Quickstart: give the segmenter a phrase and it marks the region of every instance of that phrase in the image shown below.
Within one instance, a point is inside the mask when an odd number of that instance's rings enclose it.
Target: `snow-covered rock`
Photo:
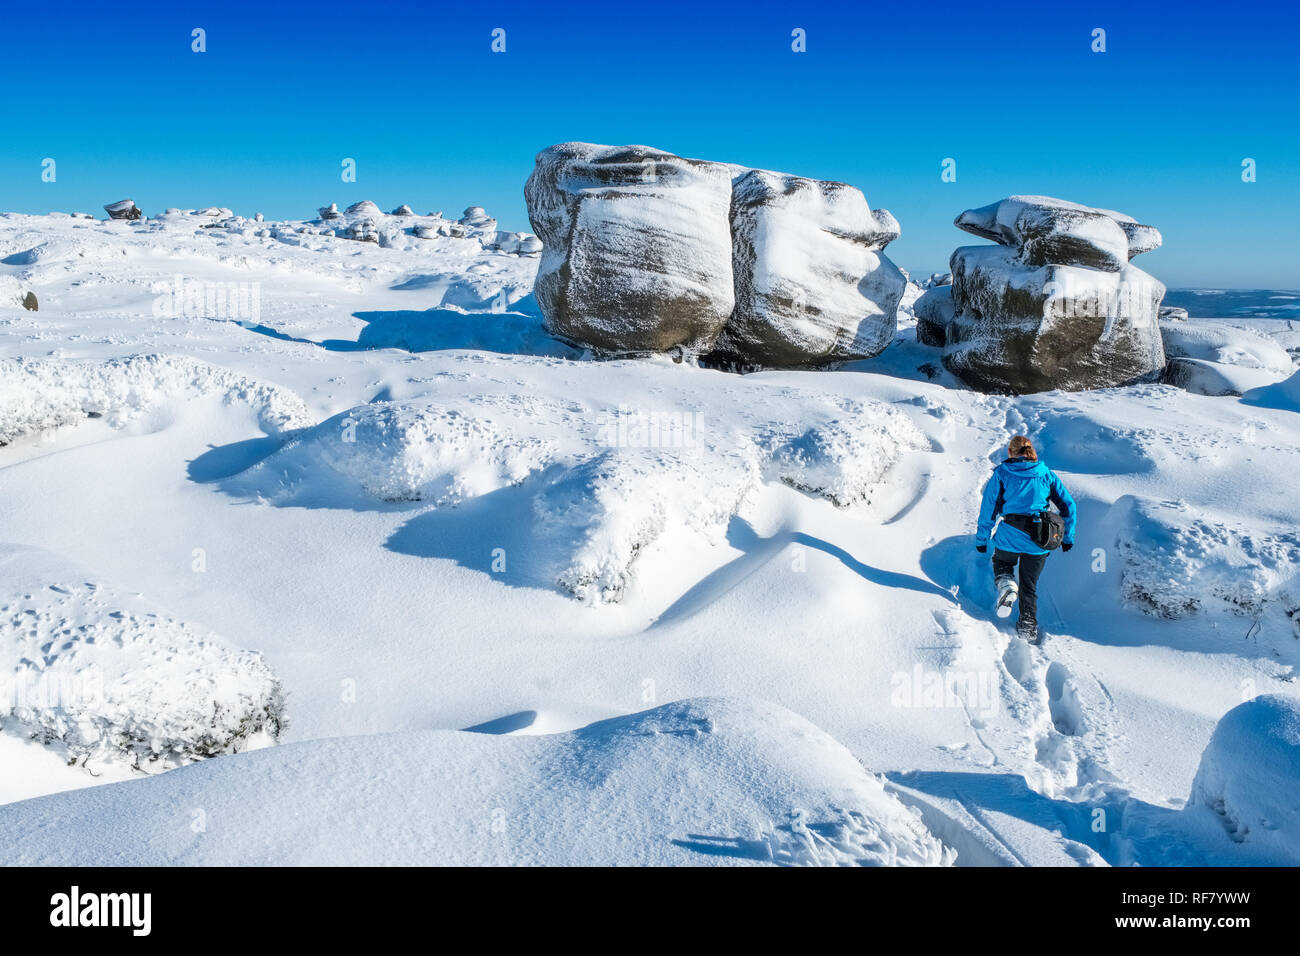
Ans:
[[[342,237],[357,241],[379,243],[381,238],[375,222],[368,218],[364,218],[350,224],[339,232]]]
[[[221,753],[231,753],[275,740],[285,722],[281,685],[258,654],[233,648],[200,627],[168,615],[139,598],[120,593],[91,574],[39,549],[0,544],[0,729],[54,747],[69,760],[91,767],[106,761],[125,761],[142,769],[163,769]]]
[[[327,206],[319,208],[318,212],[320,220],[329,220],[342,217],[336,203],[332,203]]]
[[[952,285],[934,286],[918,298],[913,305],[913,310],[916,320],[916,339],[919,344],[934,347],[943,347],[946,343],[947,329],[953,320]]]
[[[1013,196],[984,207],[967,210],[957,217],[954,225],[973,234],[1018,249],[1021,261],[1028,266],[1067,264],[1113,272],[1119,272],[1132,257],[1159,247],[1161,240],[1159,232],[1152,227],[1142,225],[1125,215],[1044,196]]]
[[[1295,370],[1290,354],[1275,340],[1256,331],[1227,324],[1184,320],[1161,321],[1160,326],[1163,345],[1168,362],[1159,380],[1198,394],[1216,396],[1239,396],[1255,388],[1266,386],[1292,374]]]
[[[1278,377],[1288,376],[1296,369],[1288,352],[1276,340],[1251,329],[1234,326],[1225,322],[1184,321],[1161,321],[1160,331],[1166,356],[1171,359],[1182,357],[1276,373]]]
[[[534,291],[551,333],[578,344],[617,353],[665,352],[676,347],[702,352],[713,345],[734,308],[729,213],[732,171],[724,164],[685,159],[644,146],[614,147],[568,142],[541,151],[525,187],[530,222],[544,245]]]
[[[537,282],[537,299],[553,333],[576,343],[614,353],[716,350],[710,358],[723,365],[794,367],[818,365],[875,355],[891,340],[906,279],[880,251],[899,234],[898,224],[887,211],[870,209],[861,191],[841,183],[823,182],[727,164],[688,159],[643,146],[613,147],[569,142],[542,151],[525,190],[531,221],[544,246]]]
[[[1160,383],[1176,386],[1194,394],[1210,396],[1241,396],[1253,389],[1276,382],[1279,377],[1276,372],[1255,367],[1209,361],[1204,359],[1184,357],[1174,357],[1169,359],[1159,378]]]
[[[1186,812],[1210,813],[1217,819],[1233,842],[1270,856],[1276,864],[1300,865],[1300,716],[1300,701],[1290,696],[1264,695],[1238,705],[1221,718],[1205,750],[1191,790]]]
[[[142,212],[130,198],[104,205],[105,210],[111,219],[137,220],[142,217]]]
[[[1044,197],[1016,197],[963,213],[955,221],[960,228],[1000,243],[996,246],[958,248],[953,254],[951,293],[933,288],[915,307],[935,317],[925,333],[928,341],[944,341],[944,365],[966,384],[983,391],[1021,393],[1058,389],[1075,390],[1121,385],[1153,377],[1165,364],[1157,317],[1165,286],[1129,263],[1128,259],[1159,244],[1158,232],[1125,216]],[[946,311],[936,298],[950,293],[952,316],[940,333],[937,321]]]
[[[949,865],[956,856],[840,743],[803,718],[770,703],[726,698],[695,698],[591,724],[575,731],[537,736],[437,731],[313,740],[226,758],[148,780],[103,786],[0,807],[0,863],[8,865],[666,865]],[[175,824],[178,808],[203,807],[210,826],[201,834]]]
[[[415,215],[411,207],[406,204],[401,204],[392,211],[390,215],[404,217],[414,216]]]
[[[773,367],[819,365],[869,357],[879,353],[892,340],[897,324],[897,313],[907,280],[881,250],[899,235],[898,222],[885,210],[871,210],[860,190],[842,183],[819,181],[753,169],[737,177],[732,187],[731,222],[735,308],[717,344],[717,353],[746,364]]]

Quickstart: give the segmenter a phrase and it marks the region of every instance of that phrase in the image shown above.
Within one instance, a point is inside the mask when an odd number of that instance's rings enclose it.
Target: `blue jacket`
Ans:
[[[1041,462],[1019,457],[1005,460],[996,469],[984,488],[976,536],[977,547],[988,543],[994,522],[999,515],[1014,514],[1033,514],[1046,510],[1049,501],[1055,505],[1065,522],[1064,543],[1073,543],[1076,525],[1076,506],[1070,494],[1057,475]],[[1047,554],[1028,534],[1004,522],[999,525],[993,540],[995,548],[1010,552],[1038,555]]]

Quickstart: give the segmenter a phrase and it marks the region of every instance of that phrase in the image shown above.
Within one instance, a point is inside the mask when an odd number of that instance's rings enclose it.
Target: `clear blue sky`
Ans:
[[[217,205],[276,218],[307,218],[322,204],[371,198],[387,209],[405,201],[421,212],[484,205],[506,228],[529,229],[521,191],[537,150],[556,142],[645,143],[679,153],[852,183],[900,220],[904,235],[887,251],[914,273],[943,268],[952,249],[968,240],[950,224],[957,212],[1015,193],[1042,193],[1127,212],[1162,229],[1166,245],[1139,263],[1171,286],[1300,287],[1300,73],[1295,6],[1272,1],[1230,4],[853,2],[840,4],[695,2],[469,3],[66,3],[5,3],[0,80],[5,91],[0,149],[0,211],[101,211],[104,203],[130,196],[146,210]],[[345,185],[339,177],[343,157],[357,159],[358,182]],[[192,28],[207,30],[207,53],[191,53]],[[790,51],[793,28],[807,30],[807,53]],[[506,53],[491,53],[491,30],[506,29]],[[1241,182],[1241,161],[1257,160],[1257,183]],[[1089,49],[1097,26],[1107,30],[1107,53]],[[57,182],[40,181],[45,157],[57,161]],[[957,161],[956,183],[939,178],[944,158]]]

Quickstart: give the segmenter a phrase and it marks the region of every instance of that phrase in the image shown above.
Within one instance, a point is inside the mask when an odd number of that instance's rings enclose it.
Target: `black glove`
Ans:
[[[976,551],[982,554],[987,553],[987,545],[976,545]]]
[[[1072,542],[1063,542],[1060,549],[1064,552],[1070,551],[1074,545]]]

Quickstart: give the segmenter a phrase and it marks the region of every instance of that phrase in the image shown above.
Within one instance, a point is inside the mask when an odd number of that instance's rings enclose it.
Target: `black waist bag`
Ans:
[[[1025,533],[1040,547],[1049,551],[1059,548],[1063,540],[1065,529],[1064,519],[1054,511],[1046,510],[1034,515],[1011,514],[1002,516],[1004,521]]]

